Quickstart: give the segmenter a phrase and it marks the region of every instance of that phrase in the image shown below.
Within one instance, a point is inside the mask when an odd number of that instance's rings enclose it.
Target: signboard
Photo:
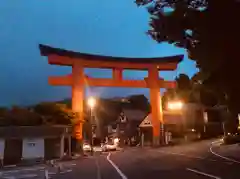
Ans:
[[[148,115],[141,123],[139,126],[140,127],[152,127],[152,123],[150,117],[150,115]]]

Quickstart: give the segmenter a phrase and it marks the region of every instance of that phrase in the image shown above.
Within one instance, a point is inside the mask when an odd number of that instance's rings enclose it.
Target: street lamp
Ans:
[[[95,107],[96,103],[96,99],[94,97],[90,97],[87,102],[89,107],[90,107],[91,110]]]
[[[90,109],[90,115],[91,119],[90,117],[91,121],[90,119],[91,127],[91,148],[92,146],[91,152],[94,152],[92,151],[93,149],[93,142],[94,128],[94,123],[93,125],[94,119],[93,110],[96,105],[96,99],[94,97],[90,97],[87,102],[88,105]]]
[[[169,103],[168,101],[167,107],[169,110],[173,110],[177,111],[182,110],[183,106],[183,102],[179,101],[170,101]]]

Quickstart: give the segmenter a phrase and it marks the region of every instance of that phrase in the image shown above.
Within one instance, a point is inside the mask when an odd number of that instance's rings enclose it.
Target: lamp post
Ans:
[[[94,97],[90,97],[87,102],[88,105],[90,109],[90,116],[91,130],[91,147],[93,147],[93,136],[94,132],[93,128],[94,124],[93,126],[94,117],[93,112],[94,108],[96,105],[96,99]]]

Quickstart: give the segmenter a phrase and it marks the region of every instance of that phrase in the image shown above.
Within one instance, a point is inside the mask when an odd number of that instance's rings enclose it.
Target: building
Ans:
[[[147,112],[141,110],[135,109],[122,109],[122,110],[118,116],[117,120],[113,122],[108,125],[108,136],[112,136],[119,137],[121,142],[124,142],[129,144],[130,145],[131,145],[131,141],[136,141],[140,140],[139,135],[139,125],[143,119],[147,116]]]
[[[174,112],[168,111],[163,111],[163,118],[164,128],[164,132],[170,132],[174,135],[172,136],[178,136],[182,133],[183,127],[183,121],[184,119],[181,113]],[[139,126],[141,129],[142,142],[144,142],[144,145],[151,145],[152,141],[152,116],[150,112],[142,121],[140,125]],[[161,135],[163,135],[162,132]]]
[[[11,127],[0,127],[0,156],[3,161],[3,164],[6,165],[19,164],[25,162],[40,162],[44,160],[48,160],[56,158],[60,158],[64,156],[64,149],[68,146],[69,155],[71,152],[71,135],[72,131],[71,127],[67,126],[15,126]]]

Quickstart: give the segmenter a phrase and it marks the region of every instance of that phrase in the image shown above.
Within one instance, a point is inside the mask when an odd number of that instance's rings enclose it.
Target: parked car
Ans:
[[[96,152],[102,152],[103,150],[102,145],[100,146],[93,146],[93,151]]]
[[[102,150],[105,151],[113,151],[117,150],[117,145],[112,142],[109,142],[102,145]]]
[[[90,144],[88,143],[83,143],[83,151],[87,152],[91,152],[92,150],[92,148]]]

